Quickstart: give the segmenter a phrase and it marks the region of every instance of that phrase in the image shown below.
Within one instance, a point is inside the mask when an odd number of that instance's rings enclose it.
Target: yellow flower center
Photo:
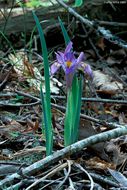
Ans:
[[[71,61],[67,61],[66,63],[67,67],[70,67],[72,63]]]

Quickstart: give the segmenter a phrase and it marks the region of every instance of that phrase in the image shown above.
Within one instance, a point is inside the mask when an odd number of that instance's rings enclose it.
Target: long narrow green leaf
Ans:
[[[70,38],[67,32],[61,19],[60,18],[59,16],[58,18],[61,28],[64,38],[66,46],[67,46],[70,41]]]
[[[74,106],[73,109],[75,110],[74,115],[75,113],[74,118],[75,118],[73,128],[73,132],[74,136],[73,139],[73,143],[77,141],[78,140],[79,128],[80,114],[81,110],[81,106],[82,90],[82,85],[83,87],[82,80],[83,82],[82,77],[81,75],[79,79],[77,79],[76,86],[74,89],[73,93],[76,99],[75,101],[76,103],[76,111],[75,108],[75,102],[73,106]],[[75,95],[76,93],[76,97]]]
[[[65,120],[64,133],[64,142],[65,146],[67,146],[77,141],[78,135],[78,131],[80,115],[81,105],[82,86],[82,80],[80,79],[79,81],[78,79],[75,75],[72,84],[72,88],[68,91],[67,100],[67,104]],[[70,39],[68,34],[61,19],[59,18],[58,18],[61,27],[65,42],[65,43],[67,46],[70,41]]]
[[[77,75],[75,75],[73,80],[71,92],[72,93],[71,98],[72,96],[71,101],[71,105],[72,109],[73,119],[71,126],[71,144],[77,140],[76,137],[78,136],[76,127],[75,126],[76,117],[77,109],[78,94],[78,78],[75,76]],[[74,130],[76,129],[76,131]],[[78,126],[77,127],[78,129]]]
[[[33,13],[34,19],[36,23],[36,24],[39,34],[41,45],[43,58],[44,60],[44,69],[45,85],[45,92],[46,90],[45,98],[45,102],[44,100],[45,106],[46,117],[45,124],[46,124],[45,127],[46,128],[45,132],[47,132],[46,137],[46,154],[49,155],[51,154],[53,145],[53,136],[52,131],[51,114],[51,105],[50,88],[50,80],[49,69],[48,54],[45,40],[43,31],[39,21],[38,18],[34,12]]]
[[[82,5],[83,4],[83,0],[75,0],[75,6],[78,7]]]
[[[46,107],[44,95],[42,88],[42,84],[41,82],[40,89],[41,103],[43,113],[43,117],[42,118],[44,119],[45,131],[43,129],[43,122],[42,125],[42,133],[46,132],[45,133],[46,139],[48,139],[48,130],[47,132],[48,126],[47,128],[48,124],[46,113]]]
[[[68,91],[67,98],[67,105],[65,118],[64,127],[64,143],[65,147],[71,144],[72,134],[72,127],[73,115],[72,100],[72,92],[70,91]]]
[[[72,130],[71,126],[73,118],[73,112],[71,102],[72,96],[71,98],[72,94],[70,90],[69,92],[68,90],[67,101],[66,115],[65,118],[64,133],[64,143],[66,147],[67,145],[71,144],[71,138],[72,140],[71,134]],[[66,47],[70,41],[70,39],[68,34],[61,19],[60,18],[59,16],[58,18],[61,28],[64,38],[65,43]]]
[[[64,141],[65,146],[67,146],[77,141],[78,139],[79,123],[80,117],[81,105],[82,87],[82,78],[78,79],[75,75],[73,80],[72,87],[68,92],[67,103],[67,104],[65,120],[64,137],[65,143]]]

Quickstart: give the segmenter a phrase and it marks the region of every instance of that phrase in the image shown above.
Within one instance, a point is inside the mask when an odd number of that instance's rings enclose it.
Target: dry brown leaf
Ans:
[[[82,118],[80,122],[79,135],[79,140],[81,140],[93,135],[97,134],[96,130],[94,129],[90,121],[83,119]]]
[[[95,80],[93,80],[96,87],[98,88],[102,86],[102,85],[111,81],[111,77],[110,77],[107,75],[98,70],[97,71],[93,71],[94,79]]]
[[[122,90],[123,88],[123,87],[122,83],[115,81],[113,82],[112,82],[104,84],[103,85],[101,88],[102,91],[106,91],[110,93],[111,91],[113,93],[114,91],[114,93],[118,90]]]
[[[80,123],[79,134],[79,140],[81,140],[96,134],[97,134],[99,133],[95,130],[90,121],[84,120],[82,119]],[[110,161],[110,159],[109,159],[107,154],[106,154],[104,150],[105,146],[106,143],[104,142],[99,142],[101,143],[97,143],[89,147],[91,149],[99,156],[103,159],[107,161]]]
[[[104,52],[105,47],[104,38],[101,37],[101,39],[100,37],[97,43],[97,46],[100,47]]]
[[[45,80],[43,76],[41,74],[37,67],[35,67],[29,63],[29,61],[27,55],[23,52],[19,52],[15,54],[17,55],[10,54],[9,57],[9,59],[14,68],[14,69],[17,74],[19,78],[22,78],[27,81],[30,87],[34,90],[40,91],[40,86],[42,80],[42,88],[45,93]],[[56,78],[51,77],[50,80],[50,85],[51,93],[59,94],[59,88],[56,86],[62,86],[62,82],[61,84]]]
[[[10,158],[1,154],[0,156],[0,160],[4,161],[2,160],[6,160],[10,159]]]
[[[126,57],[126,50],[122,48],[123,49],[119,49],[111,52],[113,53],[109,54],[112,56],[110,57],[115,57],[117,60],[121,58],[122,60],[125,55]]]
[[[117,166],[121,165],[123,163],[127,160],[127,153],[126,149],[127,145],[127,141],[126,138],[116,138],[118,139],[114,139],[109,142],[105,148],[105,150],[108,154],[113,163]],[[123,146],[125,149],[126,150],[123,150]],[[126,152],[123,152],[124,151]]]
[[[112,57],[108,57],[106,61],[108,65],[112,66],[112,65],[120,63],[121,62],[117,60]]]
[[[123,84],[117,81],[113,81],[113,78],[108,75],[101,72],[102,71],[96,70],[98,71],[93,71],[94,77],[94,79],[93,79],[95,87],[98,88],[98,92],[104,93],[107,94],[111,94],[111,95],[115,94],[119,91],[123,90]]]
[[[89,168],[90,166],[91,169],[102,170],[107,170],[108,168],[113,169],[117,168],[116,167],[116,165],[112,163],[110,163],[100,159],[101,158],[95,157],[92,158],[86,161],[85,162]]]
[[[28,149],[27,148],[19,151],[14,154],[13,153],[13,158],[17,157],[21,157],[26,155],[27,156],[32,154],[37,153],[45,152],[46,150],[46,148],[42,146],[36,146],[36,147]]]
[[[21,125],[21,124],[14,120],[13,119],[10,123],[5,126],[6,125],[0,126],[0,134],[3,135],[8,138],[12,138],[13,137],[13,133],[22,132],[24,130],[24,126]]]
[[[106,61],[108,65],[113,66],[113,65],[116,66],[120,67],[121,64],[123,59],[124,59],[125,56],[126,58],[126,53],[124,49],[118,49],[120,50],[113,51],[111,52],[110,57],[108,57]]]

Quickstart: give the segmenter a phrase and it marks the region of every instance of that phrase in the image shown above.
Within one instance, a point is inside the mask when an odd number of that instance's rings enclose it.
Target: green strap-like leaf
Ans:
[[[80,115],[81,109],[81,105],[82,91],[83,83],[82,85],[83,79],[82,81],[82,77],[81,75],[79,79],[77,79],[76,85],[74,89],[74,97],[76,93],[76,95],[75,99],[76,97],[75,103],[76,101],[76,108],[74,114],[74,119],[75,117],[73,128],[74,137],[73,139],[73,143],[77,141],[78,140],[79,128]],[[74,105],[75,107],[75,104]]]
[[[59,22],[61,27],[64,38],[66,46],[67,46],[70,41],[70,38],[67,32],[61,19],[60,18],[59,16],[58,18]]]
[[[82,87],[82,81],[81,77],[79,80],[75,75],[72,83],[72,87],[67,93],[67,104],[64,127],[64,142],[65,146],[67,146],[77,141],[78,137],[79,120],[80,118],[81,103]],[[59,18],[58,18],[61,27],[65,42],[65,43],[67,46],[70,41],[70,39],[68,34],[61,19]]]
[[[78,7],[79,7],[83,4],[83,0],[75,0],[75,6]]]
[[[37,16],[36,15],[34,11],[33,14],[36,24],[39,34],[41,45],[42,50],[42,54],[44,61],[44,71],[45,85],[45,89],[46,93],[44,99],[44,104],[45,114],[44,118],[45,124],[46,140],[46,154],[49,155],[52,153],[53,141],[52,127],[51,116],[51,105],[50,88],[50,80],[49,69],[48,54],[45,40],[43,31]],[[42,97],[42,94],[41,95]]]
[[[67,105],[65,119],[64,137],[65,143],[64,141],[65,146],[67,146],[77,141],[78,139],[79,123],[80,117],[81,105],[82,87],[82,77],[81,77],[78,79],[75,75],[73,80],[72,87],[68,92],[67,103]]]

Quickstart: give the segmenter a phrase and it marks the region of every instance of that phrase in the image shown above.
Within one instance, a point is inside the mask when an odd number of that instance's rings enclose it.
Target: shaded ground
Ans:
[[[25,33],[10,34],[5,37],[1,32],[0,71],[0,146],[1,150],[0,157],[0,189],[81,189],[127,189],[127,136],[118,135],[118,138],[111,137],[109,141],[103,142],[103,140],[96,144],[90,144],[83,149],[73,154],[70,151],[68,155],[63,154],[62,159],[56,159],[55,154],[51,161],[44,163],[44,167],[39,167],[34,173],[33,170],[36,162],[45,158],[45,138],[42,129],[42,112],[40,102],[40,81],[44,81],[43,75],[44,71],[39,39],[37,32],[31,37],[31,32]],[[100,6],[96,1],[91,4],[86,4],[81,10],[84,10],[88,20],[96,20],[96,26],[94,29],[73,18],[71,14],[68,23],[66,19],[65,25],[74,44],[74,48],[77,54],[83,51],[86,57],[85,64],[90,64],[94,75],[93,81],[88,78],[84,78],[84,86],[82,98],[82,105],[79,132],[79,140],[96,135],[114,128],[123,127],[127,122],[127,102],[126,98],[127,82],[127,51],[126,36],[127,24],[125,19],[126,11],[126,6],[121,3],[113,3],[110,5],[106,3]],[[63,70],[61,70],[51,80],[52,114],[52,121],[54,132],[54,146],[53,150],[59,154],[59,150],[64,148],[63,136],[66,101],[66,89]],[[46,41],[49,52],[50,65],[54,62],[55,58],[54,52],[60,50],[65,50],[64,41],[58,24],[45,28]],[[103,36],[98,34],[97,27],[102,26],[111,31],[115,39],[109,40]],[[2,180],[16,173],[18,175],[7,184]],[[32,166],[28,173],[24,172],[28,166]],[[97,8],[92,11],[93,6]],[[80,11],[80,7],[76,11]]]

